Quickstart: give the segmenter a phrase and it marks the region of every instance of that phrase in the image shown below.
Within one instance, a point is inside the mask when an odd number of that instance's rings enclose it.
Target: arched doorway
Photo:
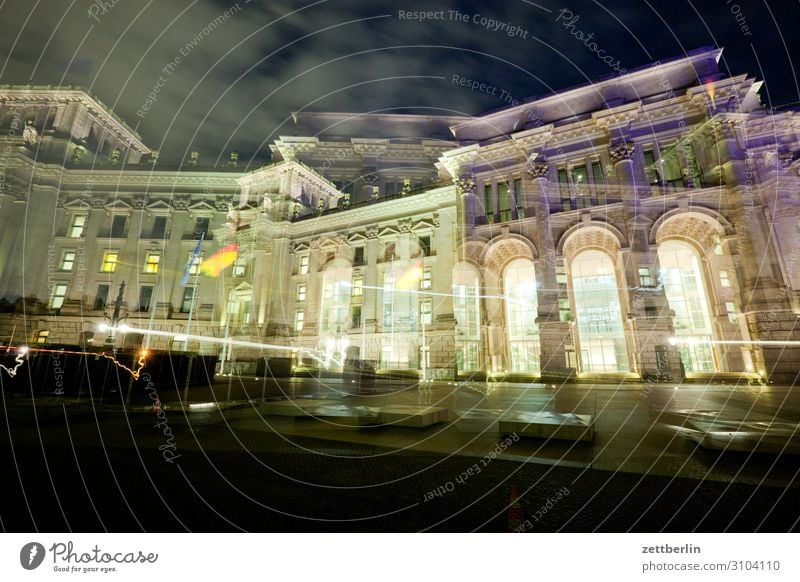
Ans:
[[[673,325],[681,360],[687,372],[711,372],[719,370],[712,347],[713,330],[708,299],[703,278],[700,258],[694,247],[685,242],[677,240],[667,240],[658,245],[658,254],[664,291],[670,308],[674,312]]]
[[[629,367],[624,327],[615,267],[611,257],[604,251],[589,249],[577,253],[570,262],[570,267],[573,295],[580,348],[581,371],[597,373],[627,372]]]
[[[506,308],[507,336],[509,344],[510,366],[512,372],[540,372],[540,360],[539,330],[536,321],[538,314],[537,288],[533,261],[527,259],[514,259],[504,269],[503,283]]]

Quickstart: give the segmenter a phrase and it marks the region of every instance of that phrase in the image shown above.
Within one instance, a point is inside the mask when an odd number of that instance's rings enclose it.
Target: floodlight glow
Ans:
[[[100,332],[104,332],[108,331],[109,327],[106,323],[102,323],[98,325],[98,329]]]
[[[121,331],[123,333],[127,333],[129,332],[131,328],[127,324],[123,324],[119,326],[119,331]]]

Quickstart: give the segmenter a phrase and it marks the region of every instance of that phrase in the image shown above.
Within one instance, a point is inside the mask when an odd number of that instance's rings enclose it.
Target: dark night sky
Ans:
[[[761,94],[765,105],[797,107],[800,93],[794,59],[799,57],[797,27],[800,22],[799,1],[657,0],[601,2],[581,0],[507,0],[495,2],[448,2],[436,0],[410,0],[406,2],[239,0],[237,12],[206,35],[202,29],[238,3],[227,0],[53,0],[0,0],[0,84],[79,84],[87,88],[139,131],[147,145],[161,150],[163,160],[182,160],[189,149],[199,149],[205,165],[226,157],[229,150],[239,150],[242,159],[258,166],[268,160],[267,144],[278,136],[293,134],[290,113],[299,109],[360,112],[386,110],[475,114],[504,106],[503,91],[514,99],[543,95],[615,72],[556,19],[564,8],[579,18],[572,28],[592,35],[597,47],[627,70],[704,46],[725,46],[721,68],[731,74],[748,73],[766,82]],[[526,38],[490,30],[471,20],[477,14],[520,28]],[[453,74],[498,87],[493,96],[453,84]],[[444,11],[444,19],[424,22],[400,19],[399,11]],[[149,111],[136,115],[161,76],[161,90]],[[466,15],[467,22],[452,20],[450,10]],[[166,74],[163,70],[178,57],[182,60]]]

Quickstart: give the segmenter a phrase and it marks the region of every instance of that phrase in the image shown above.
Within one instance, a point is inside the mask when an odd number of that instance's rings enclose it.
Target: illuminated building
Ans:
[[[33,342],[74,343],[91,337],[124,279],[126,320],[132,327],[251,340],[280,345],[300,355],[300,364],[338,369],[347,358],[372,360],[379,370],[424,371],[427,378],[474,374],[629,379],[657,371],[697,377],[759,372],[778,381],[791,382],[800,367],[800,348],[782,342],[797,340],[800,280],[798,114],[764,110],[757,95],[760,83],[745,75],[723,76],[717,63],[721,50],[708,49],[473,118],[420,115],[297,113],[290,135],[274,140],[272,164],[246,173],[235,165],[209,170],[192,158],[184,167],[165,168],[133,132],[95,99],[77,90],[0,87],[2,194],[0,245],[0,297],[34,297],[26,318],[6,312],[0,320],[0,339]],[[201,260],[227,245],[238,244],[238,260],[215,279],[191,271],[186,287],[180,284],[201,234]],[[259,351],[235,348],[233,358],[255,360]],[[191,350],[220,351],[219,344],[188,343]],[[143,337],[128,333],[118,342],[143,343]],[[165,347],[171,340],[153,337],[152,347]]]

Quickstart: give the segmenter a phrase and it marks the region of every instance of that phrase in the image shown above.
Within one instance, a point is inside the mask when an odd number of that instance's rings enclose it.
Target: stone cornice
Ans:
[[[122,141],[143,154],[147,154],[151,151],[141,140],[138,134],[123,120],[104,104],[83,90],[69,87],[29,86],[15,86],[5,85],[0,87],[0,100],[11,106],[17,103],[21,105],[28,104],[41,104],[45,105],[78,103],[82,105],[104,125],[108,131],[116,136]]]
[[[395,222],[410,215],[419,215],[434,212],[442,208],[455,206],[456,200],[455,186],[446,186],[416,195],[377,203],[344,211],[327,214],[320,217],[300,221],[290,224],[290,234],[293,239],[308,237],[331,231],[345,229],[352,231],[364,228],[378,222],[382,224]]]

